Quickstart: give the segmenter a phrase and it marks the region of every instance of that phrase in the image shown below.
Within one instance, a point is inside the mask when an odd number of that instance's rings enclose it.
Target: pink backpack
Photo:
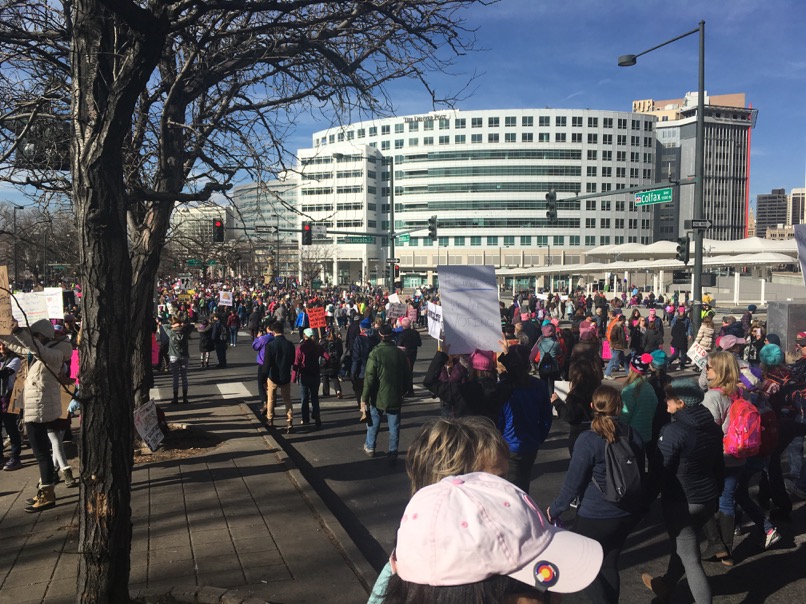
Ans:
[[[738,395],[733,401],[729,410],[729,423],[727,431],[723,438],[723,449],[725,454],[738,458],[746,458],[758,455],[761,447],[761,438],[762,430],[760,413],[755,405]]]

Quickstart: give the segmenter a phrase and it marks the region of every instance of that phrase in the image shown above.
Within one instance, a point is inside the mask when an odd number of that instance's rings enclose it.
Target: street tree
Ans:
[[[79,541],[78,602],[125,602],[128,598],[131,532],[132,410],[147,399],[151,378],[149,357],[152,289],[175,204],[209,200],[214,194],[226,192],[244,170],[256,179],[289,156],[283,142],[302,113],[321,112],[338,122],[356,112],[370,116],[394,111],[386,84],[402,78],[418,82],[431,94],[435,107],[456,101],[456,95],[441,97],[428,81],[432,71],[450,71],[456,58],[474,47],[473,33],[463,27],[462,9],[484,0],[290,0],[282,2],[259,0],[0,0],[0,179],[27,189],[69,197],[74,207],[79,249],[79,277],[82,284],[81,397],[83,403]]]

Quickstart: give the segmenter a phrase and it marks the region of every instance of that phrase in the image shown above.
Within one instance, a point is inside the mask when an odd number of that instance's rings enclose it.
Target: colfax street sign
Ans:
[[[638,192],[635,195],[635,206],[641,206],[662,203],[673,202],[673,190],[671,186],[666,188],[648,191]]]
[[[397,239],[399,243],[406,243],[410,242],[410,234],[405,234],[397,236]]]

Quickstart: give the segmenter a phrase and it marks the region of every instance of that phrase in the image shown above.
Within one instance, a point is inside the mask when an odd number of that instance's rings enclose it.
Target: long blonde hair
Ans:
[[[610,386],[602,385],[595,390],[592,397],[592,408],[594,415],[591,425],[591,429],[608,442],[611,443],[615,442],[617,437],[617,428],[616,424],[617,418],[621,411],[623,403],[619,391]]]
[[[730,396],[736,391],[740,379],[738,362],[736,358],[732,353],[725,351],[719,351],[710,354],[707,359],[708,366],[714,371],[714,378],[708,382],[711,389],[721,389],[725,395]]]
[[[478,415],[458,418],[439,418],[426,422],[408,449],[406,464],[407,473],[411,482],[412,495],[424,487],[438,482],[445,477],[459,475],[477,471],[489,471],[501,457],[508,457],[508,447],[502,436],[490,419]]]

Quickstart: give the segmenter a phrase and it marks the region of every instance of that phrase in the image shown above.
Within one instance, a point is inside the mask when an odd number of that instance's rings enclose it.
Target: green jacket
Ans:
[[[411,369],[404,353],[391,342],[382,342],[373,348],[368,357],[361,400],[367,402],[382,411],[401,409],[404,393],[409,390]]]

